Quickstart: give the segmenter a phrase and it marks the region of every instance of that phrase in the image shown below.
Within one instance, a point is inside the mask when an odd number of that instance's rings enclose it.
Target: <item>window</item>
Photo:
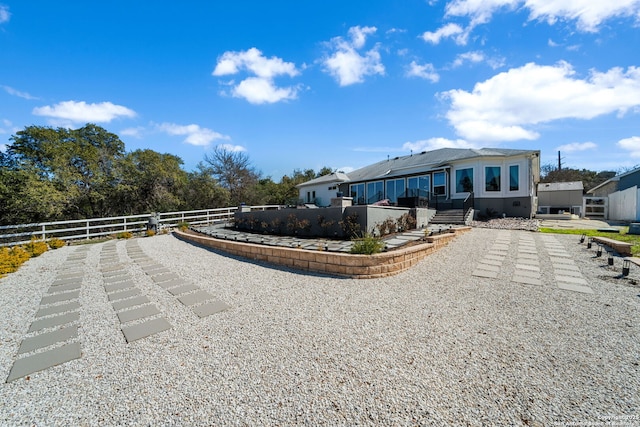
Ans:
[[[430,175],[423,175],[425,176],[410,177],[407,181],[408,186],[407,196],[412,197],[429,197],[430,187]]]
[[[350,185],[350,195],[353,199],[353,203],[356,204],[365,204],[365,192],[364,194],[365,187],[364,183],[360,183],[362,184],[356,184]]]
[[[394,203],[397,202],[397,198],[402,195],[405,190],[405,179],[396,179],[394,180],[390,180],[386,181],[386,195],[390,202]]]
[[[366,188],[367,192],[367,204],[371,204],[384,199],[384,192],[383,181],[372,182],[368,183]]]
[[[433,174],[433,193],[436,195],[446,195],[446,177],[445,172],[439,172]]]
[[[466,193],[473,192],[473,168],[462,169],[456,170],[456,193]]]
[[[485,190],[488,192],[497,192],[501,191],[501,167],[489,166],[485,168]]]
[[[519,165],[513,165],[509,166],[509,181],[510,179],[509,190],[512,191],[519,191]]]

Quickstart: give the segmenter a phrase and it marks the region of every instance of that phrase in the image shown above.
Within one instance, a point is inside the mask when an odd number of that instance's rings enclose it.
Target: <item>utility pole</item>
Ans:
[[[561,157],[561,153],[562,152],[558,151],[558,171],[561,171],[562,169]]]

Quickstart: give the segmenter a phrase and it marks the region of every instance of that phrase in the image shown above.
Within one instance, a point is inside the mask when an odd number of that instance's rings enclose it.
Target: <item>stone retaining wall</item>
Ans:
[[[371,255],[361,255],[299,249],[239,242],[219,239],[195,232],[174,230],[174,235],[180,239],[249,259],[302,270],[363,279],[383,277],[394,275],[406,270],[413,266],[425,257],[445,245],[459,234],[468,231],[471,227],[465,227],[450,230],[450,232],[426,238],[426,242],[387,252]]]

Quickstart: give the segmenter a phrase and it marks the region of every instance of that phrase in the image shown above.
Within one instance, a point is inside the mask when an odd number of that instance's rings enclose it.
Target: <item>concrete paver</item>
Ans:
[[[117,313],[117,315],[121,323],[125,323],[160,314],[160,312],[156,306],[148,304],[150,305],[144,305],[140,307],[125,311],[121,311]]]
[[[10,372],[6,382],[9,382],[26,376],[31,374],[81,357],[81,352],[80,343],[75,342],[54,349],[16,360]]]
[[[60,302],[73,300],[78,299],[80,292],[79,290],[76,291],[68,292],[52,295],[47,296],[43,296],[41,300],[41,305],[46,305],[55,303]]]
[[[28,331],[28,332],[32,332],[47,328],[63,325],[70,323],[75,322],[79,320],[79,312],[70,312],[52,317],[48,317],[36,320],[33,321]]]
[[[68,303],[55,305],[49,307],[41,308],[36,312],[35,317],[40,317],[58,314],[70,311],[74,311],[80,309],[80,305],[77,301],[73,301]]]
[[[150,302],[147,296],[141,295],[135,297],[121,300],[113,302],[112,306],[115,311],[119,311],[124,309],[131,308],[136,306],[145,304]]]
[[[63,342],[69,340],[78,336],[78,325],[73,325],[68,327],[62,328],[51,332],[45,333],[29,338],[25,338],[22,342],[18,350],[18,354],[25,353],[50,346],[59,342]]]
[[[202,318],[224,311],[230,308],[230,306],[219,300],[209,302],[193,307],[195,314]]]
[[[160,332],[166,331],[172,327],[170,323],[165,318],[159,318],[142,322],[144,323],[137,324],[122,328],[122,331],[128,343],[147,337]]]

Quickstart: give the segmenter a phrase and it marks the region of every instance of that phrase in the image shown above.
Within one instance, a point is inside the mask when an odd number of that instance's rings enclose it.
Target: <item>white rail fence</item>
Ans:
[[[136,215],[49,222],[0,226],[0,246],[9,246],[27,243],[33,238],[40,240],[46,240],[54,237],[62,240],[89,239],[117,234],[121,232],[138,232],[145,231],[153,213]],[[234,213],[239,210],[238,207],[159,213],[154,216],[158,219],[158,228],[174,227],[181,223],[188,223],[192,225],[202,225],[225,222],[233,218]],[[264,205],[262,206],[241,207],[245,211],[280,209],[280,205]]]

